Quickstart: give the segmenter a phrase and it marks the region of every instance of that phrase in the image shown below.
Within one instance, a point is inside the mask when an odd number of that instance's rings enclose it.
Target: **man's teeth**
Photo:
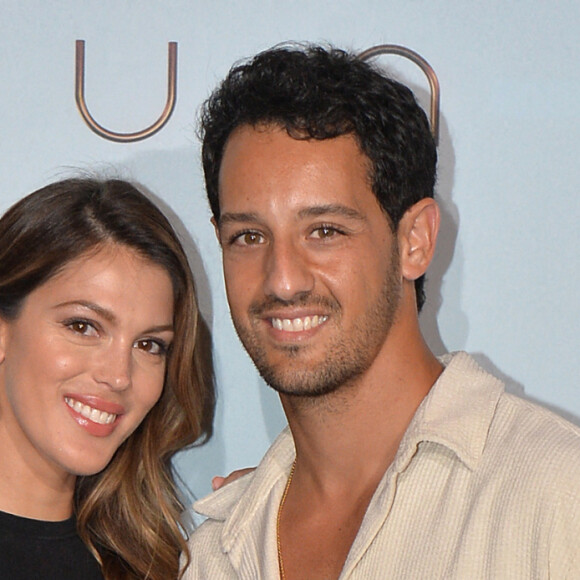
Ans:
[[[321,316],[315,315],[313,316],[307,316],[303,318],[286,319],[276,318],[272,318],[272,326],[277,329],[292,332],[298,332],[314,328],[325,322],[328,318],[328,316]]]
[[[117,415],[98,410],[71,398],[65,397],[66,404],[84,417],[98,424],[110,424],[116,419]]]

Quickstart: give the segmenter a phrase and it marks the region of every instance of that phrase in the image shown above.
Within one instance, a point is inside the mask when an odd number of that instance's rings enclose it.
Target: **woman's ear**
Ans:
[[[397,232],[401,261],[401,275],[408,280],[415,280],[424,274],[433,258],[440,221],[440,213],[438,205],[433,198],[424,198],[409,208],[405,213],[399,223]]]
[[[7,328],[8,326],[5,320],[0,316],[0,364],[2,364],[4,360],[5,356],[6,340]]]

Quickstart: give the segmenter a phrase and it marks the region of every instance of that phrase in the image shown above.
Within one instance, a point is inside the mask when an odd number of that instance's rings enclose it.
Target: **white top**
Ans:
[[[504,580],[580,579],[580,429],[554,414],[527,401],[505,393],[502,383],[479,367],[466,352],[443,357],[446,368],[420,406],[404,436],[396,456],[378,486],[345,563],[339,580],[400,579],[483,579]],[[195,503],[194,508],[208,518],[189,540],[192,563],[184,579],[209,580],[234,578],[272,580],[279,577],[276,544],[276,514],[295,454],[290,432],[286,428],[271,447],[255,472]]]

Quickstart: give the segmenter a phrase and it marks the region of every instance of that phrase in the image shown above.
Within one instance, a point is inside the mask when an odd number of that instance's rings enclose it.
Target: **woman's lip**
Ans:
[[[105,399],[99,396],[72,393],[68,393],[64,396],[96,409],[109,413],[117,415],[121,415],[125,413],[125,408],[121,405]]]
[[[110,416],[115,418],[110,422],[103,423],[95,422],[89,418],[86,417],[72,407],[65,401],[65,405],[72,418],[78,425],[80,427],[92,436],[97,437],[107,437],[113,433],[120,421],[120,417],[113,414]],[[68,396],[67,399],[71,400]]]

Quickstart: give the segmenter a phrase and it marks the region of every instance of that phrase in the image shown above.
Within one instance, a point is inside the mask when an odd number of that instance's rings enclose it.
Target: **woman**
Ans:
[[[187,552],[180,516],[184,508],[175,485],[171,463],[173,454],[210,433],[214,399],[207,358],[200,355],[199,322],[192,277],[184,251],[168,221],[153,203],[125,181],[74,179],[51,184],[19,201],[0,220],[0,576],[15,578],[143,578],[165,580],[179,577],[179,554]]]

